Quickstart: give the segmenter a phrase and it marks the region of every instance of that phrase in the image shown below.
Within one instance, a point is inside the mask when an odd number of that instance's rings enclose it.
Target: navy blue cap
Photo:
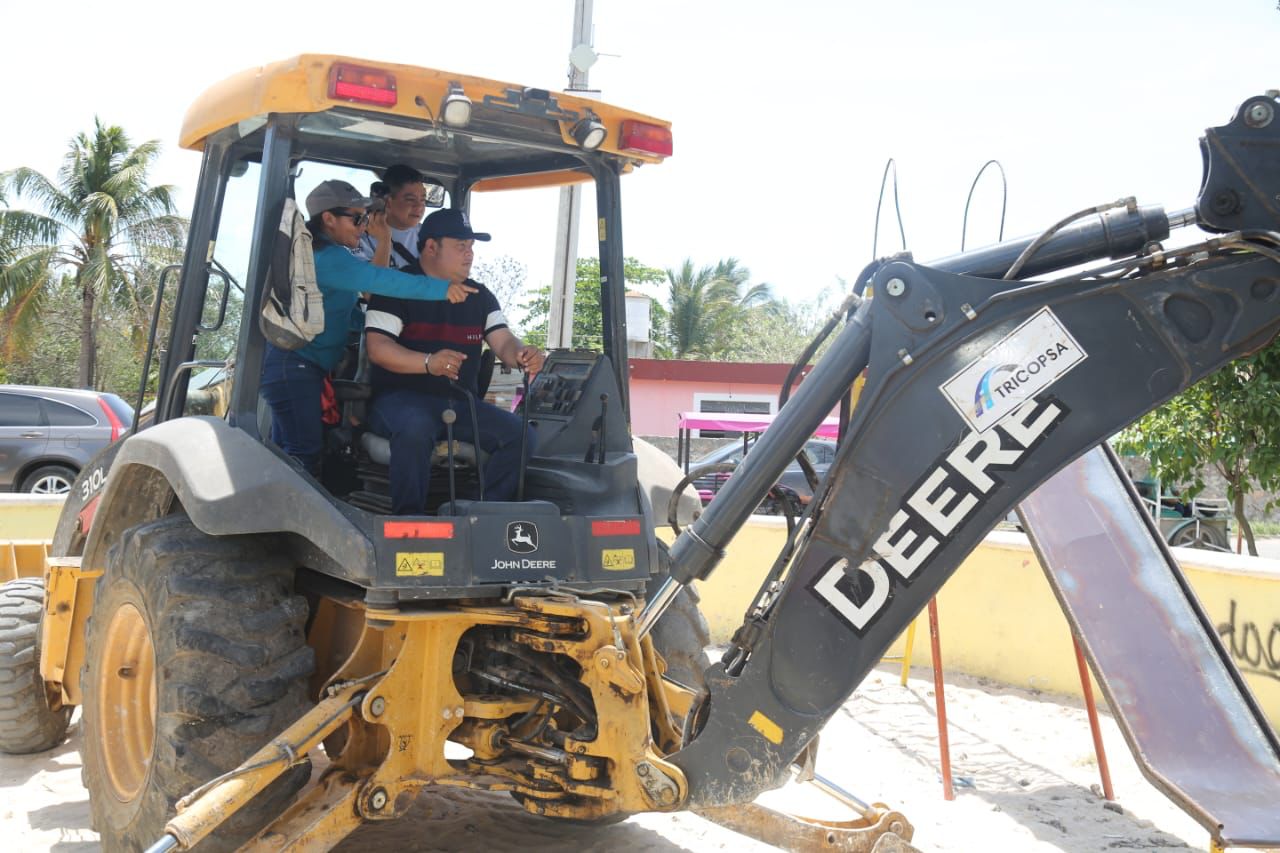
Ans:
[[[490,241],[491,234],[472,231],[467,213],[458,209],[441,209],[430,214],[421,225],[418,234],[418,245],[420,250],[428,239],[452,238],[459,239],[473,239],[481,241]]]

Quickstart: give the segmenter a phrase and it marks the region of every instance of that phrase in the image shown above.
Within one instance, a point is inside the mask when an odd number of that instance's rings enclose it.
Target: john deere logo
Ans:
[[[515,553],[530,553],[536,551],[539,543],[537,526],[529,522],[517,521],[508,524],[506,536],[508,549]]]

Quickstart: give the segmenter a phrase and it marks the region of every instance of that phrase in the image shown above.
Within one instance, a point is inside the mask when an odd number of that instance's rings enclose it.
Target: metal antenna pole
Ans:
[[[581,188],[578,184],[562,187],[560,194],[547,340],[548,349],[572,347],[572,341],[578,234],[581,203]],[[572,50],[582,46],[589,49],[592,41],[591,26],[593,0],[575,0],[575,11]],[[568,92],[579,92],[588,90],[588,70],[590,62],[580,62],[577,53],[571,53]]]

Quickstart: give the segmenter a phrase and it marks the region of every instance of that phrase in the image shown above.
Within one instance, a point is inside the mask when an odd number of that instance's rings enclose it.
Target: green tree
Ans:
[[[577,262],[574,303],[573,334],[573,347],[601,351],[603,347],[603,322],[600,301],[600,270],[598,258],[579,258]],[[523,337],[526,342],[545,348],[550,311],[550,285],[532,292],[530,300],[520,306],[525,313],[525,333]],[[664,274],[661,270],[645,265],[636,259],[628,257],[624,259],[624,276],[626,285],[654,284],[663,280]],[[660,305],[652,301],[654,329],[665,315]]]
[[[1225,479],[1229,499],[1251,555],[1257,555],[1254,533],[1245,512],[1245,496],[1255,488],[1270,491],[1280,490],[1280,344],[1274,343],[1252,356],[1230,364],[1139,420],[1120,434],[1116,442],[1119,451],[1148,457],[1155,475],[1166,481],[1189,484],[1188,496],[1193,496],[1204,488],[1201,472],[1210,466]]]
[[[485,285],[495,296],[504,308],[514,304],[514,300],[524,289],[528,273],[527,266],[508,255],[500,255],[491,259],[476,262],[471,273],[471,278]]]
[[[766,306],[773,302],[770,287],[766,284],[749,285],[750,271],[731,258],[696,270],[691,259],[686,259],[678,270],[666,269],[669,292],[669,325],[667,332],[672,357],[680,359],[691,358],[730,359],[741,346],[735,343],[735,330],[741,330],[752,309]]]
[[[22,167],[0,174],[0,197],[33,201],[41,210],[32,211],[8,208],[0,211],[0,239],[7,247],[0,252],[0,308],[8,330],[6,348],[11,353],[29,348],[47,305],[57,296],[64,272],[70,275],[79,303],[76,386],[92,387],[103,379],[96,370],[97,334],[102,306],[110,306],[115,322],[130,322],[130,339],[140,347],[146,324],[156,268],[179,259],[187,222],[176,214],[170,185],[150,186],[147,174],[160,150],[156,140],[133,147],[123,129],[95,120],[94,130],[72,138],[55,181],[30,168]]]

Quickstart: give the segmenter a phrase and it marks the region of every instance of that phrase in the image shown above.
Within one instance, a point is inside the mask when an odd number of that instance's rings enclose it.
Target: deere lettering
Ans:
[[[904,500],[891,519],[887,530],[876,540],[871,556],[851,571],[847,560],[839,557],[826,567],[809,588],[859,635],[881,613],[892,597],[895,584],[909,584],[972,514],[999,482],[993,471],[1016,470],[1027,456],[1069,413],[1064,404],[1049,396],[1027,401],[988,432],[967,432],[956,446],[939,458]]]

